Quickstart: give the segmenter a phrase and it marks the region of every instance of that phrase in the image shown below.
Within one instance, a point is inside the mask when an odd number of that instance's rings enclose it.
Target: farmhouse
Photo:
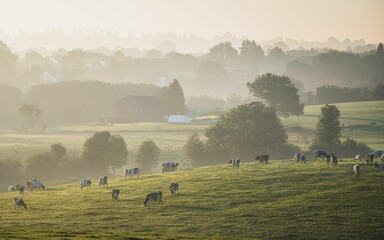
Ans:
[[[161,102],[155,98],[151,96],[127,96],[115,103],[115,116],[121,120],[126,122],[137,121],[163,121],[163,108]]]

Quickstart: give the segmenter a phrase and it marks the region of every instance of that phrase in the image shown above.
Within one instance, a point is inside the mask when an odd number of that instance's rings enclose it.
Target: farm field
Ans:
[[[337,167],[328,166],[321,160],[311,160],[306,164],[295,163],[291,160],[273,160],[266,165],[257,162],[243,163],[238,170],[225,163],[218,165],[158,174],[145,175],[130,179],[118,178],[110,179],[108,188],[99,187],[94,181],[90,189],[80,190],[80,182],[75,182],[63,185],[51,186],[42,191],[27,192],[22,197],[28,206],[28,210],[20,209],[14,210],[12,200],[20,194],[15,192],[0,193],[0,239],[87,239],[91,238],[114,239],[380,239],[384,234],[384,225],[382,214],[384,210],[383,199],[384,190],[382,183],[384,172],[355,160],[341,159]],[[152,203],[147,207],[142,206],[146,194],[155,191],[163,191],[163,204]],[[172,182],[179,182],[179,194],[172,197],[166,187]],[[362,164],[362,175],[357,177],[352,174],[352,166],[356,163]],[[111,200],[111,190],[115,188],[120,189],[121,193],[118,201]]]
[[[118,134],[124,137],[128,147],[129,155],[127,164],[133,164],[135,154],[141,143],[146,140],[153,140],[161,150],[160,161],[167,161],[171,160],[181,162],[185,166],[189,166],[188,161],[182,149],[188,137],[194,133],[198,133],[200,137],[204,138],[205,129],[216,121],[212,120],[196,120],[188,124],[146,123],[116,124],[112,126],[88,125],[54,126],[48,126],[47,130],[45,134],[21,134],[9,132],[4,132],[0,133],[0,157],[13,156],[22,159],[35,152],[50,151],[50,144],[60,143],[68,149],[68,153],[77,155],[81,152],[83,143],[96,132],[101,131],[109,131],[113,134]],[[384,101],[372,101],[368,102],[344,103],[336,104],[341,112],[340,122],[346,127],[342,129],[341,136],[341,140],[348,138],[352,138],[359,142],[365,143],[374,150],[384,149]],[[289,137],[288,141],[299,146],[304,150],[307,149],[312,138],[320,115],[320,108],[325,105],[315,105],[311,106],[306,106],[304,115],[298,117],[294,116],[281,119]],[[376,126],[368,126],[372,122],[376,122]],[[350,131],[350,126],[354,126],[354,130]]]

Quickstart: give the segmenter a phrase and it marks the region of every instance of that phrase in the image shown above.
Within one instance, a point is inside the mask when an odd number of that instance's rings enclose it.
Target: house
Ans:
[[[115,115],[119,120],[123,122],[142,121],[163,121],[163,110],[162,103],[154,97],[150,96],[127,96],[115,103]]]

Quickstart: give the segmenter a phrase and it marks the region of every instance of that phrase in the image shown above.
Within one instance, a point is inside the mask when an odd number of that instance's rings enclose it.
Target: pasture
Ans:
[[[82,125],[48,126],[46,133],[26,134],[7,132],[0,133],[0,157],[5,157],[12,156],[24,160],[31,154],[44,151],[50,151],[50,144],[60,143],[68,149],[68,153],[78,155],[82,150],[82,144],[97,131],[109,131],[113,134],[120,134],[126,141],[129,153],[127,164],[132,165],[137,151],[141,143],[146,140],[153,140],[161,150],[160,163],[168,160],[182,162],[184,166],[189,166],[188,161],[182,149],[188,137],[194,133],[198,133],[200,137],[204,139],[205,129],[215,122],[210,117],[210,120],[195,120],[188,124],[150,123],[137,123],[106,125],[98,125],[94,124]],[[384,101],[369,101],[371,102],[343,103],[336,104],[341,112],[340,122],[346,126],[342,129],[341,136],[341,140],[348,138],[352,138],[359,142],[363,142],[375,150],[384,149]],[[303,150],[307,150],[316,128],[316,124],[320,115],[320,108],[325,105],[314,105],[305,107],[303,116],[294,116],[287,118],[283,118],[282,122],[288,134],[288,141],[293,144],[300,146]],[[376,122],[376,126],[368,126],[372,122]],[[350,131],[350,126],[354,126],[354,130]]]
[[[296,163],[292,160],[272,160],[267,165],[256,162],[242,163],[239,169],[234,169],[224,160],[223,164],[160,174],[143,175],[139,178],[128,179],[118,178],[110,179],[108,188],[99,187],[94,180],[90,189],[80,190],[80,182],[75,182],[63,185],[50,186],[44,191],[27,192],[22,197],[28,206],[28,210],[21,209],[13,210],[12,198],[20,196],[17,192],[0,193],[0,238],[9,239],[41,239],[54,238],[67,239],[110,238],[125,239],[317,239],[380,239],[384,234],[384,224],[382,216],[384,209],[383,201],[384,189],[382,185],[384,173],[359,161],[343,158],[336,167],[328,166],[321,160],[311,160],[306,164]],[[142,206],[145,195],[154,191],[163,191],[163,204],[152,203],[147,207]],[[172,197],[166,187],[172,182],[179,182],[179,193]],[[356,178],[352,172],[352,165],[359,162],[362,166],[362,175]],[[111,200],[111,191],[114,187],[122,190],[118,201]]]

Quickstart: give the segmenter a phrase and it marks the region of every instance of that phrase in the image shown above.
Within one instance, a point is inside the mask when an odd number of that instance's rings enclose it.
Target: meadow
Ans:
[[[367,165],[362,160],[342,159],[337,166],[327,166],[323,160],[311,160],[306,164],[296,163],[292,160],[273,160],[267,165],[256,162],[242,163],[239,169],[233,169],[230,164],[223,164],[159,174],[150,174],[131,179],[117,178],[110,179],[108,188],[99,187],[94,181],[90,189],[80,190],[80,183],[76,182],[63,185],[49,186],[46,190],[27,192],[22,197],[28,206],[28,210],[14,209],[12,199],[20,196],[18,192],[0,193],[0,239],[88,239],[92,238],[111,239],[380,239],[384,234],[384,225],[382,214],[384,210],[383,199],[384,190],[382,183],[384,172]],[[153,203],[146,207],[142,206],[146,194],[155,191],[163,191],[163,204]],[[171,182],[179,182],[179,193],[172,197],[167,188]],[[352,167],[356,162],[362,164],[362,176],[353,176]],[[115,188],[120,189],[121,193],[118,201],[111,200],[111,190]]]
[[[60,143],[68,149],[68,154],[79,155],[82,150],[82,146],[86,139],[91,137],[95,132],[102,131],[109,131],[113,134],[119,134],[125,139],[129,153],[127,165],[134,165],[134,161],[136,153],[141,143],[146,140],[152,140],[157,144],[161,151],[160,162],[172,160],[182,162],[184,166],[190,167],[189,162],[183,150],[184,145],[191,134],[196,133],[203,139],[205,138],[204,134],[206,129],[215,122],[215,115],[213,118],[203,119],[197,119],[188,124],[152,123],[137,123],[106,125],[89,124],[85,125],[75,125],[49,126],[44,134],[39,133],[31,134],[23,134],[11,132],[4,132],[0,133],[0,158],[11,156],[24,160],[30,155],[37,152],[50,151],[50,146],[56,143]],[[344,127],[341,132],[341,140],[348,138],[352,138],[359,142],[365,143],[374,150],[384,149],[384,101],[371,101],[369,102],[345,103],[336,104],[341,112],[340,120]],[[315,105],[311,106],[306,106],[304,110],[304,115],[300,116],[292,116],[288,118],[282,118],[282,122],[288,134],[288,141],[293,144],[300,146],[303,150],[307,150],[316,128],[316,124],[320,116],[320,108],[325,105]],[[375,122],[376,126],[370,126],[370,122]],[[350,130],[350,126],[354,126],[354,130]]]

